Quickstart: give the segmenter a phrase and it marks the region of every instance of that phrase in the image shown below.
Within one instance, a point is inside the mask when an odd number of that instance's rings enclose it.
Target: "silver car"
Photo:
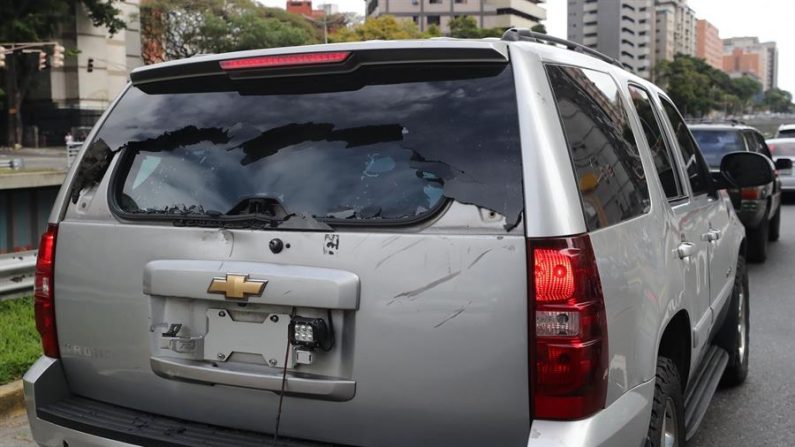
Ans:
[[[783,159],[788,159],[795,162],[795,138],[777,138],[767,140],[767,144],[775,161],[779,164],[778,160]],[[792,168],[784,168],[778,170],[782,191],[786,193],[795,192],[795,173]]]
[[[721,174],[712,177],[679,113],[664,92],[593,51],[526,31],[512,30],[503,39],[370,42],[275,49],[198,57],[136,69],[129,85],[95,127],[60,192],[41,243],[36,280],[36,316],[45,354],[24,376],[28,414],[35,442],[45,446],[207,445],[364,446],[682,446],[695,431],[721,378],[727,384],[741,384],[748,371],[748,284],[743,261],[745,233],[723,188],[770,182],[770,162],[754,153],[729,155]]]

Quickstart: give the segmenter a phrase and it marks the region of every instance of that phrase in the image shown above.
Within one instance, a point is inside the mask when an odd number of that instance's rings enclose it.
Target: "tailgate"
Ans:
[[[293,73],[288,77],[270,78],[262,68],[227,75],[217,73],[178,82],[152,80],[129,88],[91,143],[77,172],[66,217],[59,225],[55,278],[57,327],[65,371],[72,390],[78,395],[124,407],[197,422],[267,433],[275,431],[282,394],[280,435],[347,445],[525,445],[531,421],[528,396],[527,275],[524,233],[518,224],[523,207],[521,154],[513,73],[502,54],[477,62],[471,52],[455,63],[410,62],[390,67],[352,51],[336,74]]]

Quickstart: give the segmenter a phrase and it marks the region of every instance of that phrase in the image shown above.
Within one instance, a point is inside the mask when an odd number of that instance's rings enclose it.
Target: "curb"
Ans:
[[[23,411],[25,407],[24,402],[23,384],[21,380],[18,380],[9,384],[0,386],[0,419],[10,416],[11,414]]]

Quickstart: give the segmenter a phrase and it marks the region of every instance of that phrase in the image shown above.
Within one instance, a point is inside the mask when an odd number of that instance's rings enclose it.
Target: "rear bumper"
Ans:
[[[66,383],[60,361],[56,359],[41,357],[24,376],[23,380],[28,417],[33,438],[41,446],[53,447],[74,446],[105,447],[137,446],[190,447],[197,445],[208,447],[225,447],[231,445],[242,447],[261,447],[272,443],[272,436],[268,434],[248,432],[169,418],[80,397],[71,394]],[[280,437],[279,445],[285,447],[331,447],[331,444]]]
[[[559,421],[535,420],[532,425],[528,447],[613,447],[617,446],[636,447],[644,446],[649,424],[654,393],[654,379],[637,386],[624,394],[609,406],[592,417],[576,421]]]
[[[65,445],[96,447],[116,447],[157,444],[162,445],[185,446],[194,445],[197,439],[201,439],[203,445],[226,445],[233,440],[235,445],[268,445],[271,436],[230,430],[161,417],[73,396],[69,391],[59,359],[41,357],[23,378],[27,412],[34,440],[41,446],[58,447]],[[528,447],[587,447],[642,446],[647,432],[654,390],[653,379],[630,390],[605,409],[588,419],[566,422],[537,420],[532,424]],[[328,444],[285,439],[279,442],[286,447],[320,447]],[[150,438],[166,436],[169,440]],[[205,439],[202,433],[211,433]]]

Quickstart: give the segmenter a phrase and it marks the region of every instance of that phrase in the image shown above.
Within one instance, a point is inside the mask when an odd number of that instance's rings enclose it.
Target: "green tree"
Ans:
[[[303,17],[274,8],[266,8],[250,0],[145,0],[141,5],[142,39],[144,43],[144,58],[147,63],[190,57],[197,54],[309,44],[318,42],[316,28]]]
[[[121,11],[115,7],[116,0],[34,0],[18,1],[2,0],[0,4],[0,42],[37,42],[49,40],[56,36],[62,24],[74,17],[78,8],[84,7],[95,26],[105,27],[111,35],[125,28],[125,23],[119,16]],[[20,142],[22,130],[21,112],[22,104],[32,84],[38,62],[32,55],[21,53],[7,56],[5,74],[6,97],[5,106],[8,114],[7,131],[7,143],[11,146]]]
[[[795,104],[792,103],[793,98],[791,93],[777,88],[771,88],[764,93],[763,103],[771,112],[784,113],[792,112],[795,108]]]
[[[421,32],[415,23],[410,20],[399,20],[392,16],[385,15],[373,18],[369,18],[362,24],[350,27],[343,28],[332,34],[328,37],[330,42],[346,42],[372,40],[392,40],[419,39],[433,37],[430,33]]]
[[[544,24],[539,23],[539,24],[534,25],[531,29],[531,31],[544,34],[547,34],[547,32],[546,28]]]
[[[504,30],[500,28],[480,28],[477,24],[476,19],[470,16],[460,16],[455,18],[454,18],[449,22],[450,32],[450,36],[456,38],[472,38],[501,37],[504,32]]]
[[[762,84],[754,78],[744,75],[744,76],[737,78],[731,80],[731,93],[738,98],[743,112],[747,111],[753,104],[754,99],[762,92]]]

